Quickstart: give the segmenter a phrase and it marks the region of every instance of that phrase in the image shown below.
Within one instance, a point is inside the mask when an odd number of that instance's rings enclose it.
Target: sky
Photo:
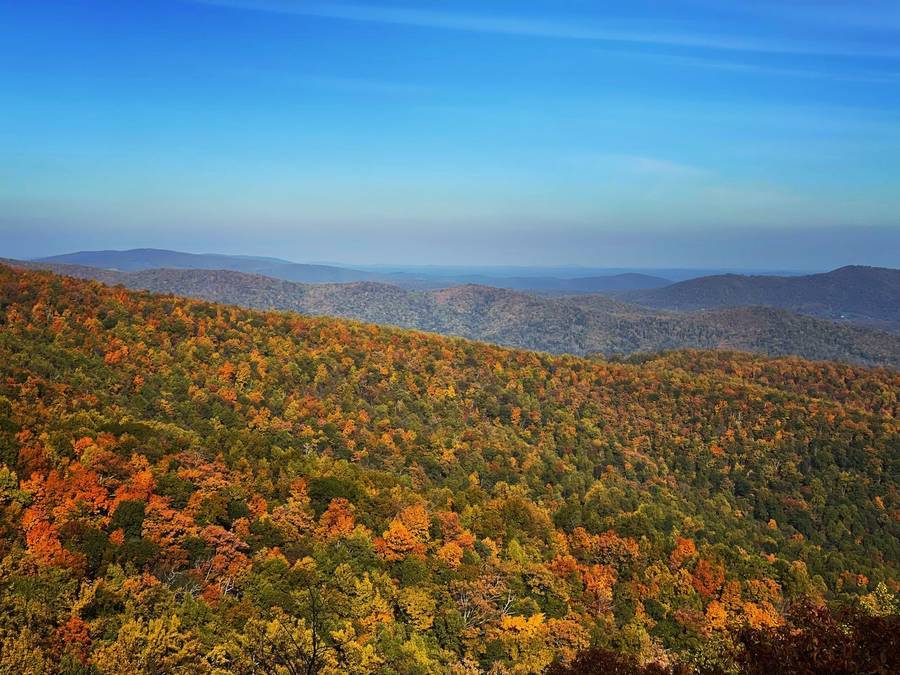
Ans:
[[[374,0],[0,0],[0,257],[33,257],[86,249],[149,247],[362,264],[578,265],[597,267],[724,267],[766,269],[827,269],[850,263],[900,267],[900,4],[895,0],[519,0]]]

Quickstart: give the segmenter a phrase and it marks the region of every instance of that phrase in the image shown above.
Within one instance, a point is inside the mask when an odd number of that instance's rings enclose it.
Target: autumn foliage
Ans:
[[[733,354],[678,352],[618,363],[548,355],[337,320],[255,311],[105,287],[97,283],[0,268],[0,672],[55,673],[265,672],[392,673],[678,672],[777,672],[776,663],[819,664],[828,672],[888,672],[895,666],[900,516],[896,479],[900,469],[896,371]]]

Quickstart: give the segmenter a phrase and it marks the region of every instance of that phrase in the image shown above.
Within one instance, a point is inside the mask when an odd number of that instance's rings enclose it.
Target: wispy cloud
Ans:
[[[605,173],[642,179],[667,180],[697,180],[714,178],[715,173],[709,169],[691,164],[666,158],[636,154],[596,153],[586,153],[581,152],[567,156],[565,159],[583,169],[598,169]]]
[[[693,178],[710,177],[713,173],[703,168],[662,158],[642,156],[620,156],[616,158],[624,168],[638,175],[657,177],[680,178]]]
[[[561,21],[528,19],[519,17],[440,11],[387,6],[334,3],[308,3],[301,0],[183,0],[192,3],[256,11],[301,15],[343,20],[548,39],[626,43],[653,46],[686,47],[747,52],[864,57],[900,58],[900,51],[858,47],[849,48],[842,45],[758,40],[731,35],[720,35],[701,33],[675,33],[660,31],[609,29],[597,25]]]
[[[842,70],[828,71],[734,62],[714,59],[663,54],[640,55],[655,62],[675,66],[741,73],[808,79],[814,79],[849,82],[861,82],[879,84],[900,84],[900,73],[873,71]]]

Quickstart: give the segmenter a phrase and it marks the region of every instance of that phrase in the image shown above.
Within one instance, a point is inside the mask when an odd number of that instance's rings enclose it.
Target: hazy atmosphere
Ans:
[[[890,0],[622,2],[307,2],[303,0],[189,0],[0,2],[0,255],[25,258],[83,249],[153,247],[359,264],[501,264],[826,270],[848,263],[896,266],[900,245],[900,7]]]

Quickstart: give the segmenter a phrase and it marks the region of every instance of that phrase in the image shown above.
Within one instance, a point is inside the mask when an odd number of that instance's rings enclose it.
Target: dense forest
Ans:
[[[316,673],[761,672],[776,662],[836,672],[896,672],[900,530],[897,371],[736,353],[680,351],[613,361],[544,354],[349,321],[243,309],[0,266],[0,673]]]

